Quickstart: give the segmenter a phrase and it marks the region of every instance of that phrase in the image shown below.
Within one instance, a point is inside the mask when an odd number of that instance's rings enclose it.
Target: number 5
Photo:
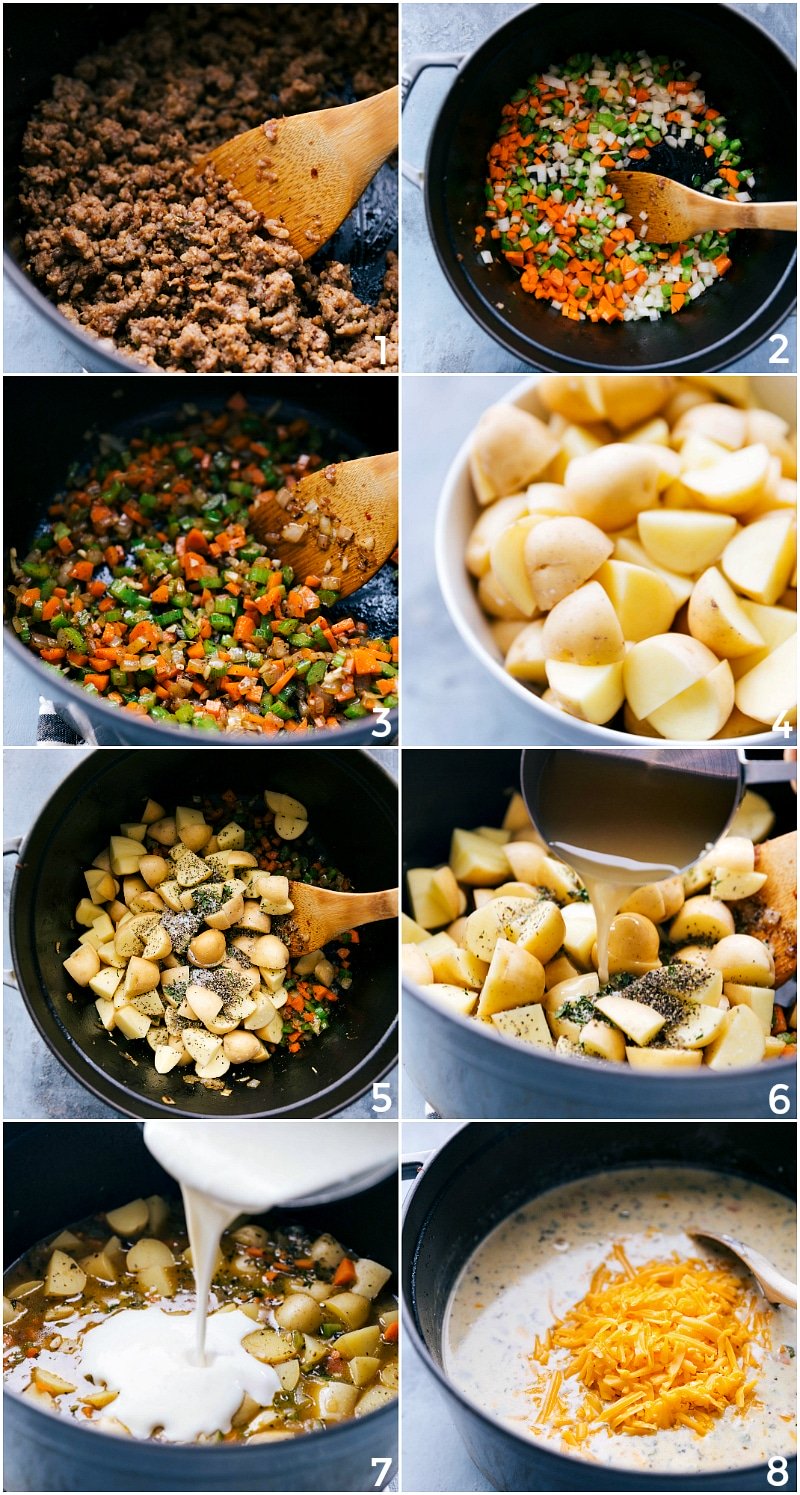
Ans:
[[[381,1466],[380,1471],[377,1475],[374,1482],[374,1488],[380,1489],[388,1478],[392,1467],[393,1462],[392,1458],[387,1458],[371,1458],[371,1465],[373,1469],[377,1466]]]
[[[371,1109],[377,1114],[383,1114],[392,1109],[393,1105],[389,1081],[373,1082],[372,1090],[373,1092],[373,1103]]]

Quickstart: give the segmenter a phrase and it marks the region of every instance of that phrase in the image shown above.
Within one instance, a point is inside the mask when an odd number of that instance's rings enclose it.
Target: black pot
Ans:
[[[69,1072],[100,1100],[131,1116],[316,1116],[332,1114],[365,1093],[396,1060],[397,980],[396,926],[393,921],[365,926],[361,933],[357,973],[342,1016],[303,1055],[281,1055],[242,1073],[260,1081],[254,1090],[237,1078],[230,1096],[183,1082],[180,1069],[159,1077],[146,1053],[119,1040],[115,1045],[100,1025],[90,992],[70,1000],[71,983],[61,963],[77,938],[72,916],[77,900],[86,894],[83,871],[120,822],[135,818],[146,796],[171,806],[215,785],[251,793],[265,788],[263,766],[256,757],[232,750],[192,754],[185,764],[175,752],[106,750],[88,754],[46,803],[22,847],[11,896],[10,927],[14,968],[27,1009],[47,1045]],[[332,860],[364,891],[393,887],[397,876],[397,790],[389,774],[365,753],[334,750],[326,756],[324,775],[317,756],[277,751],[270,759],[269,787],[296,795],[308,807],[311,824]]]
[[[546,70],[578,51],[647,48],[652,55],[680,56],[700,77],[708,98],[734,125],[756,178],[756,196],[762,200],[794,200],[795,68],[779,46],[738,8],[725,4],[613,5],[541,3],[521,8],[518,15],[498,28],[468,58],[425,58],[409,62],[405,87],[410,89],[421,68],[442,63],[459,69],[441,108],[429,144],[423,181],[428,227],[441,266],[455,294],[485,332],[528,365],[544,370],[703,371],[724,367],[759,345],[789,314],[795,302],[795,234],[771,232],[744,233],[737,236],[732,271],[680,316],[608,326],[567,320],[519,289],[519,279],[503,261],[485,265],[475,250],[474,233],[484,202],[485,161],[505,104],[533,70]],[[674,176],[681,170],[683,152],[661,145],[644,168]]]
[[[107,341],[102,343],[68,320],[34,283],[24,267],[23,230],[19,215],[19,170],[24,132],[36,104],[50,94],[54,74],[69,74],[78,60],[102,43],[111,43],[142,25],[149,12],[167,7],[150,4],[17,4],[4,29],[5,36],[4,275],[67,346],[86,371],[144,373],[153,371],[137,360],[116,351]],[[348,218],[311,264],[336,259],[351,266],[354,291],[371,305],[378,301],[383,282],[386,250],[397,245],[397,180],[395,168],[388,163],[381,168]]]
[[[450,1015],[420,987],[405,981],[403,997],[403,1062],[415,1085],[442,1116],[484,1119],[624,1117],[671,1118],[769,1118],[771,1089],[777,1082],[788,1086],[778,1104],[788,1097],[791,1116],[796,1114],[796,1064],[792,1061],[770,1062],[747,1070],[661,1074],[634,1070],[631,1066],[578,1061],[506,1039],[475,1019]],[[439,865],[448,846],[454,826],[500,825],[510,794],[520,783],[520,753],[512,750],[442,752],[422,749],[405,755],[402,824],[403,868]],[[776,834],[795,828],[796,804],[788,783],[757,786],[777,809]]]
[[[374,1488],[373,1457],[397,1458],[397,1410],[390,1405],[366,1416],[299,1438],[263,1445],[176,1446],[108,1436],[81,1426],[71,1418],[43,1411],[30,1400],[8,1392],[4,1413],[5,1489],[12,1491],[272,1491],[365,1490]],[[175,1197],[177,1188],[146,1150],[139,1126],[75,1122],[5,1126],[5,1246],[8,1265],[44,1237],[92,1213],[112,1208],[127,1198],[159,1192]],[[360,1254],[374,1257],[396,1270],[397,1210],[395,1177],[366,1191],[325,1207],[271,1212],[269,1224],[290,1219],[308,1223],[311,1229],[336,1232]]]
[[[771,1145],[765,1148],[763,1128],[755,1125],[628,1125],[470,1125],[459,1131],[426,1165],[407,1203],[403,1229],[402,1262],[405,1330],[444,1396],[443,1415],[454,1421],[475,1464],[493,1488],[506,1491],[713,1491],[766,1490],[767,1467],[684,1476],[617,1470],[561,1454],[545,1444],[532,1444],[483,1414],[452,1384],[443,1368],[443,1322],[450,1295],[469,1255],[499,1222],[544,1191],[596,1172],[645,1164],[687,1165],[739,1175],[795,1198],[796,1160],[793,1130],[770,1131]],[[791,1458],[786,1490],[796,1490],[796,1460]]]
[[[254,410],[270,410],[278,404],[287,419],[305,417],[329,435],[330,450],[356,456],[397,448],[397,392],[394,381],[370,380],[360,400],[354,402],[348,381],[336,377],[246,376],[237,387],[228,376],[208,376],[199,387],[163,375],[148,381],[112,380],[86,382],[54,376],[6,380],[3,415],[16,440],[6,444],[4,519],[7,551],[4,594],[11,581],[7,553],[12,547],[24,556],[72,462],[84,460],[95,448],[97,435],[110,432],[128,437],[145,425],[174,427],[182,408],[191,400],[207,410],[221,409],[239,387]],[[387,742],[397,730],[397,711],[390,712],[380,736],[373,736],[374,717],[345,722],[335,730],[268,737],[259,734],[206,734],[118,709],[41,662],[33,651],[21,643],[7,621],[4,647],[37,677],[42,694],[57,703],[61,715],[83,739],[103,745],[123,743],[193,746],[230,743],[263,748],[276,744],[313,746]],[[384,567],[373,579],[330,611],[333,618],[353,614],[378,635],[398,633],[397,591],[392,567]]]

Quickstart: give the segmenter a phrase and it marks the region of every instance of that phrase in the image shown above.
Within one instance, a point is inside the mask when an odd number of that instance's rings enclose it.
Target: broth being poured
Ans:
[[[535,823],[552,848],[579,874],[587,890],[597,919],[598,972],[601,985],[608,981],[608,938],[612,920],[632,888],[669,878],[695,862],[720,835],[736,806],[739,777],[710,773],[704,758],[693,773],[684,753],[671,760],[668,750],[644,755],[595,749],[578,752],[553,751],[543,755],[534,781],[527,778],[532,755],[526,755],[526,793],[534,785],[534,803],[528,803]]]

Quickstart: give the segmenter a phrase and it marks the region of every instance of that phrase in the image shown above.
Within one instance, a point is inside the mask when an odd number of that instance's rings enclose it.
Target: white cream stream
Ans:
[[[396,1164],[395,1128],[327,1120],[318,1122],[211,1122],[189,1121],[146,1122],[144,1142],[162,1167],[181,1185],[197,1291],[195,1314],[164,1311],[160,1306],[120,1310],[85,1333],[82,1361],[83,1371],[118,1394],[108,1411],[140,1438],[150,1436],[157,1427],[169,1441],[191,1441],[204,1434],[227,1430],[246,1392],[263,1407],[270,1405],[281,1384],[274,1369],[255,1360],[240,1343],[257,1325],[240,1310],[208,1313],[209,1295],[221,1232],[242,1214],[261,1214],[279,1204],[327,1200],[347,1195],[386,1175]]]

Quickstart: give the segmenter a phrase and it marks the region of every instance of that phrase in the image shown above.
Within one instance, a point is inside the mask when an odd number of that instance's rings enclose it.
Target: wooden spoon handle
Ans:
[[[797,231],[797,204],[790,202],[765,203],[761,202],[745,203],[709,199],[709,211],[703,225],[719,229],[749,228],[754,229],[769,229],[781,231]]]
[[[339,118],[336,122],[336,139],[343,155],[350,162],[352,186],[356,197],[360,196],[381,165],[397,147],[399,135],[399,86],[390,89],[340,110],[320,111],[319,117],[323,127],[338,114]]]
[[[397,917],[399,904],[397,888],[375,893],[348,894],[343,896],[347,901],[347,909],[348,927],[355,927],[368,923]]]

